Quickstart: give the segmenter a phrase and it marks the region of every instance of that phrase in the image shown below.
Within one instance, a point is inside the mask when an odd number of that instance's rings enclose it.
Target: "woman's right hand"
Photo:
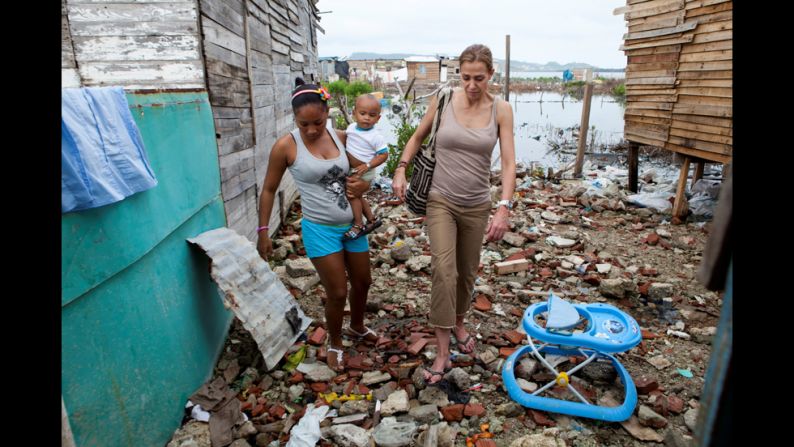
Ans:
[[[260,256],[267,262],[269,257],[273,251],[271,240],[269,236],[265,231],[259,234],[257,245],[257,250]]]
[[[395,171],[392,182],[392,189],[394,193],[400,200],[405,201],[405,196],[407,184],[405,174],[405,168],[400,168]]]

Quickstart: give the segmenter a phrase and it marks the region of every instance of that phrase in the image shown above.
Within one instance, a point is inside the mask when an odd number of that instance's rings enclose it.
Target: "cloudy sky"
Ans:
[[[582,62],[603,68],[624,68],[626,64],[625,54],[618,49],[627,30],[623,15],[613,15],[613,10],[626,4],[626,0],[477,0],[319,0],[317,6],[321,12],[332,11],[321,15],[320,25],[326,33],[318,33],[319,56],[347,56],[355,52],[441,54],[456,56],[469,44],[482,43],[490,47],[495,58],[505,58],[505,35],[511,35],[511,60],[541,63],[553,61],[560,63]]]

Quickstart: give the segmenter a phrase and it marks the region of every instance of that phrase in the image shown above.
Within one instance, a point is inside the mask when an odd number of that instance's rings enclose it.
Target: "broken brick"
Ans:
[[[649,245],[654,246],[659,243],[660,237],[655,233],[651,233],[645,238],[645,242]]]
[[[313,382],[315,383],[311,383],[310,387],[313,392],[318,393],[323,393],[327,392],[328,388],[328,384],[327,383],[319,382]]]
[[[464,415],[467,417],[477,416],[480,417],[484,415],[486,411],[483,405],[478,403],[472,403],[470,404],[466,404],[464,410]]]
[[[515,330],[511,330],[504,333],[503,332],[503,337],[509,341],[514,344],[519,344],[524,340],[525,336],[525,335]]]
[[[286,409],[282,406],[278,404],[271,406],[268,412],[270,415],[277,419],[281,419],[286,412]]]
[[[474,308],[480,311],[485,312],[490,311],[492,306],[491,303],[485,295],[480,294],[475,298]]]
[[[478,439],[475,444],[475,447],[497,447],[497,445],[493,440],[489,439]]]
[[[501,275],[511,273],[519,272],[528,270],[529,265],[529,261],[523,258],[518,259],[505,261],[503,262],[498,262],[494,264],[496,274]]]
[[[684,401],[676,396],[667,396],[668,404],[668,410],[676,414],[681,414],[684,410]]]
[[[304,381],[304,377],[302,373],[298,371],[294,371],[287,380],[289,382],[287,383],[295,384],[300,383]]]
[[[406,353],[407,352],[412,355],[418,355],[419,353],[424,347],[428,342],[428,339],[424,338],[420,338],[422,339],[419,339],[406,349]]]
[[[499,356],[503,358],[507,358],[508,357],[515,352],[518,348],[516,347],[503,347],[499,349]]]
[[[325,329],[321,327],[317,327],[307,341],[311,344],[321,346],[324,342],[326,334],[327,333]]]
[[[252,409],[251,414],[252,417],[257,417],[265,413],[265,405],[262,404],[258,404]]]
[[[647,394],[656,389],[659,388],[659,383],[654,379],[644,376],[635,379],[635,385],[639,394]]]
[[[556,422],[550,419],[542,412],[530,409],[528,412],[534,422],[538,425],[551,427],[556,426]]]
[[[464,404],[454,404],[441,408],[440,410],[442,414],[445,421],[450,422],[455,422],[463,420]]]

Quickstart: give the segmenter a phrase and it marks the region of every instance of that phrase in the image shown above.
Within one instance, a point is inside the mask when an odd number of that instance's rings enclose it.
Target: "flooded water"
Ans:
[[[574,158],[578,139],[578,130],[581,120],[583,102],[569,96],[554,92],[511,93],[510,101],[514,114],[514,125],[516,160],[527,164],[534,162],[542,166],[555,168],[568,162]],[[587,152],[602,152],[604,147],[620,143],[623,137],[623,106],[608,95],[594,95],[591,101],[591,106],[587,139]],[[397,138],[394,132],[394,126],[397,119],[388,108],[384,106],[382,119],[376,124],[376,128],[386,137],[388,143],[396,143]],[[499,165],[499,144],[494,148],[493,162],[495,168]]]
[[[516,71],[511,70],[510,72],[511,78],[525,78],[529,79],[536,78],[544,78],[557,77],[562,79],[563,72],[561,71],[532,72]],[[607,78],[625,78],[625,72],[610,72],[594,71],[594,78],[600,77]]]

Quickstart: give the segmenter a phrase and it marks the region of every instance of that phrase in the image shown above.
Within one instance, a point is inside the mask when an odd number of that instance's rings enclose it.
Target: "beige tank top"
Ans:
[[[443,111],[439,128],[436,134],[436,144],[435,151],[436,163],[433,176],[431,190],[439,193],[453,203],[460,206],[476,206],[490,201],[490,176],[491,156],[498,137],[496,118],[496,105],[499,98],[495,96],[490,123],[484,128],[466,128],[458,122],[451,104]]]

